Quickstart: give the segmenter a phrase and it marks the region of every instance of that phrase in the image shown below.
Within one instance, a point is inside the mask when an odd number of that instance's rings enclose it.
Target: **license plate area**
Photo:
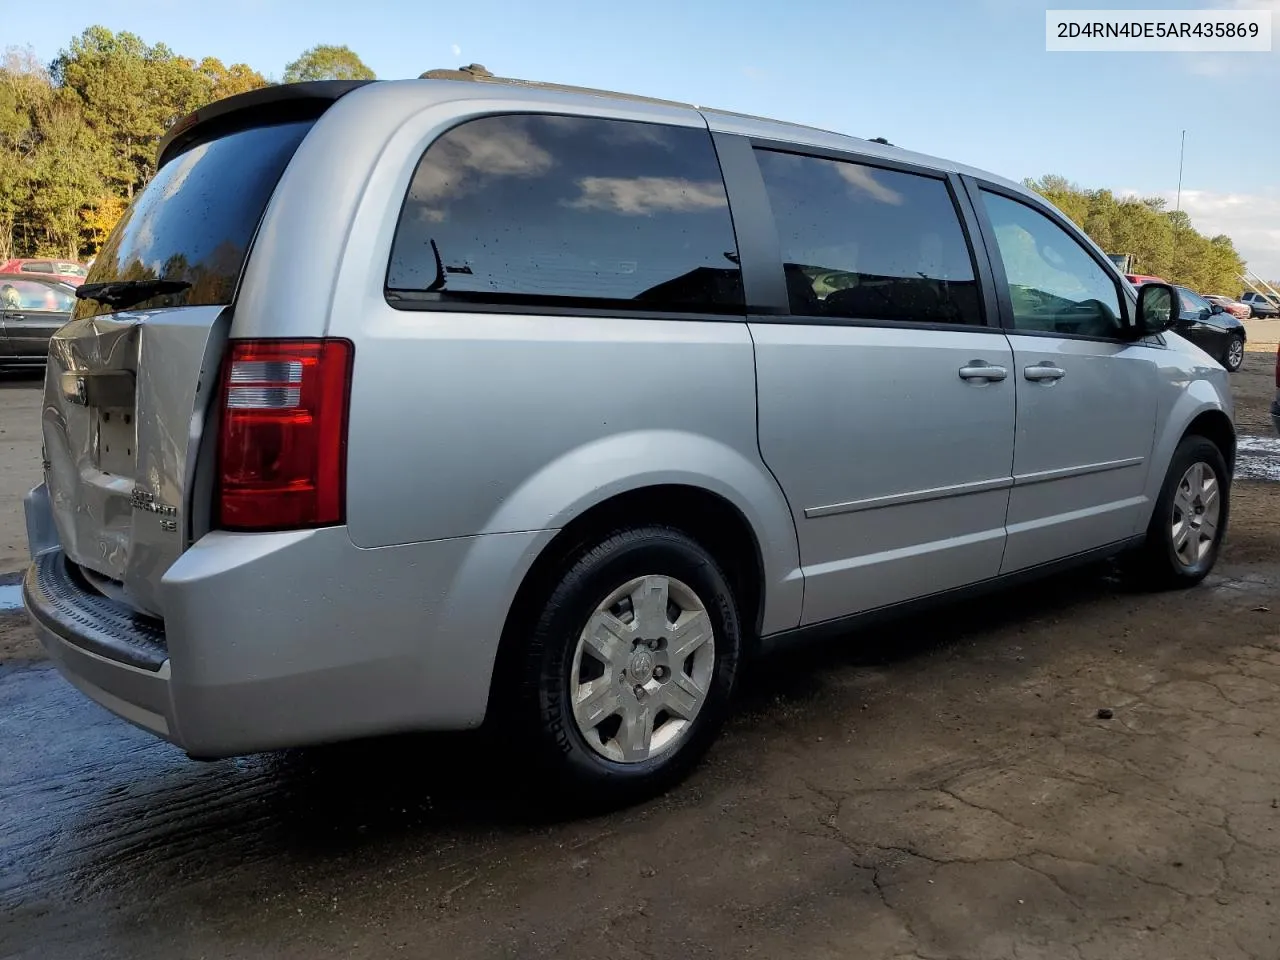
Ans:
[[[94,465],[101,473],[121,477],[132,477],[135,472],[137,431],[135,409],[135,380],[132,371],[78,372],[63,375],[63,394],[68,401],[86,409],[92,434],[90,447]]]
[[[92,410],[95,422],[96,440],[95,446],[96,460],[95,466],[103,473],[121,477],[132,477],[135,471],[136,455],[136,428],[132,408],[117,407],[113,408],[96,408]]]

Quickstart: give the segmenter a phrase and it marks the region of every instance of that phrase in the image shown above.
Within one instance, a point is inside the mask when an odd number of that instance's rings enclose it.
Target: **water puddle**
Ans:
[[[1235,477],[1242,479],[1280,481],[1280,438],[1268,437],[1243,436],[1238,438]]]
[[[23,606],[21,583],[0,585],[0,611],[20,610]]]

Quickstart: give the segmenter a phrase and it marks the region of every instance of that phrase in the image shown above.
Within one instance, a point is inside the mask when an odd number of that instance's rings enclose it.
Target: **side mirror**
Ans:
[[[1177,293],[1171,285],[1154,282],[1142,284],[1138,291],[1137,321],[1135,333],[1138,338],[1160,333],[1172,327],[1179,317],[1179,301]]]
[[[1215,315],[1220,314],[1224,312],[1224,308],[1221,304],[1217,303],[1211,303],[1211,314]]]

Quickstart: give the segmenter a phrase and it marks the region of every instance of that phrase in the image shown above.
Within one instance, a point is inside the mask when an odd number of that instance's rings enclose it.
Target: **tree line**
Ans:
[[[214,100],[269,85],[273,81],[245,63],[226,65],[213,56],[198,60],[177,55],[164,44],[150,45],[136,35],[95,26],[76,36],[51,64],[42,64],[27,50],[9,47],[0,58],[0,261],[13,256],[53,256],[80,260],[96,252],[134,195],[154,173],[157,145],[165,130],[177,119]],[[347,47],[321,45],[308,50],[285,68],[283,82],[324,79],[374,79],[374,73]]]
[[[1153,275],[1201,292],[1236,295],[1240,292],[1245,264],[1229,236],[1222,234],[1208,237],[1195,230],[1185,211],[1168,211],[1163,197],[1116,197],[1110,190],[1082,188],[1057,175],[1048,175],[1038,179],[1027,179],[1024,184],[1049,200],[1080,227],[1108,253],[1135,255],[1138,273]]]
[[[49,64],[39,63],[30,51],[10,47],[0,59],[0,260],[15,256],[50,256],[83,259],[96,253],[134,195],[153,175],[158,141],[173,121],[214,100],[276,82],[243,62],[227,65],[212,56],[197,60],[176,54],[164,44],[149,44],[134,34],[93,25],[78,36]],[[1047,176],[1025,183],[1057,205],[1108,252],[1135,254],[1141,271],[1206,291],[1236,291],[1244,264],[1228,236],[1205,237],[1194,229],[1186,213],[1166,211],[1162,198],[1117,198],[1109,190],[1085,190],[1058,176]],[[327,79],[374,79],[374,74],[349,47],[320,45],[310,49],[285,67],[282,82]],[[431,75],[452,75],[457,71],[434,71]]]

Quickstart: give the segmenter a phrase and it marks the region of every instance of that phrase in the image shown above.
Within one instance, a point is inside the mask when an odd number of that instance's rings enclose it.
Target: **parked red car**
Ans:
[[[1148,282],[1165,282],[1162,278],[1148,275],[1134,275],[1126,274],[1126,279],[1136,287]]]
[[[1238,319],[1249,319],[1252,315],[1252,308],[1247,304],[1237,301],[1232,298],[1222,295],[1215,295],[1203,294],[1203,298],[1222,307],[1227,312]]]
[[[45,258],[19,258],[0,263],[0,273],[13,274],[31,274],[47,276],[53,276],[76,285],[83,283],[88,271],[86,266],[70,261]]]

